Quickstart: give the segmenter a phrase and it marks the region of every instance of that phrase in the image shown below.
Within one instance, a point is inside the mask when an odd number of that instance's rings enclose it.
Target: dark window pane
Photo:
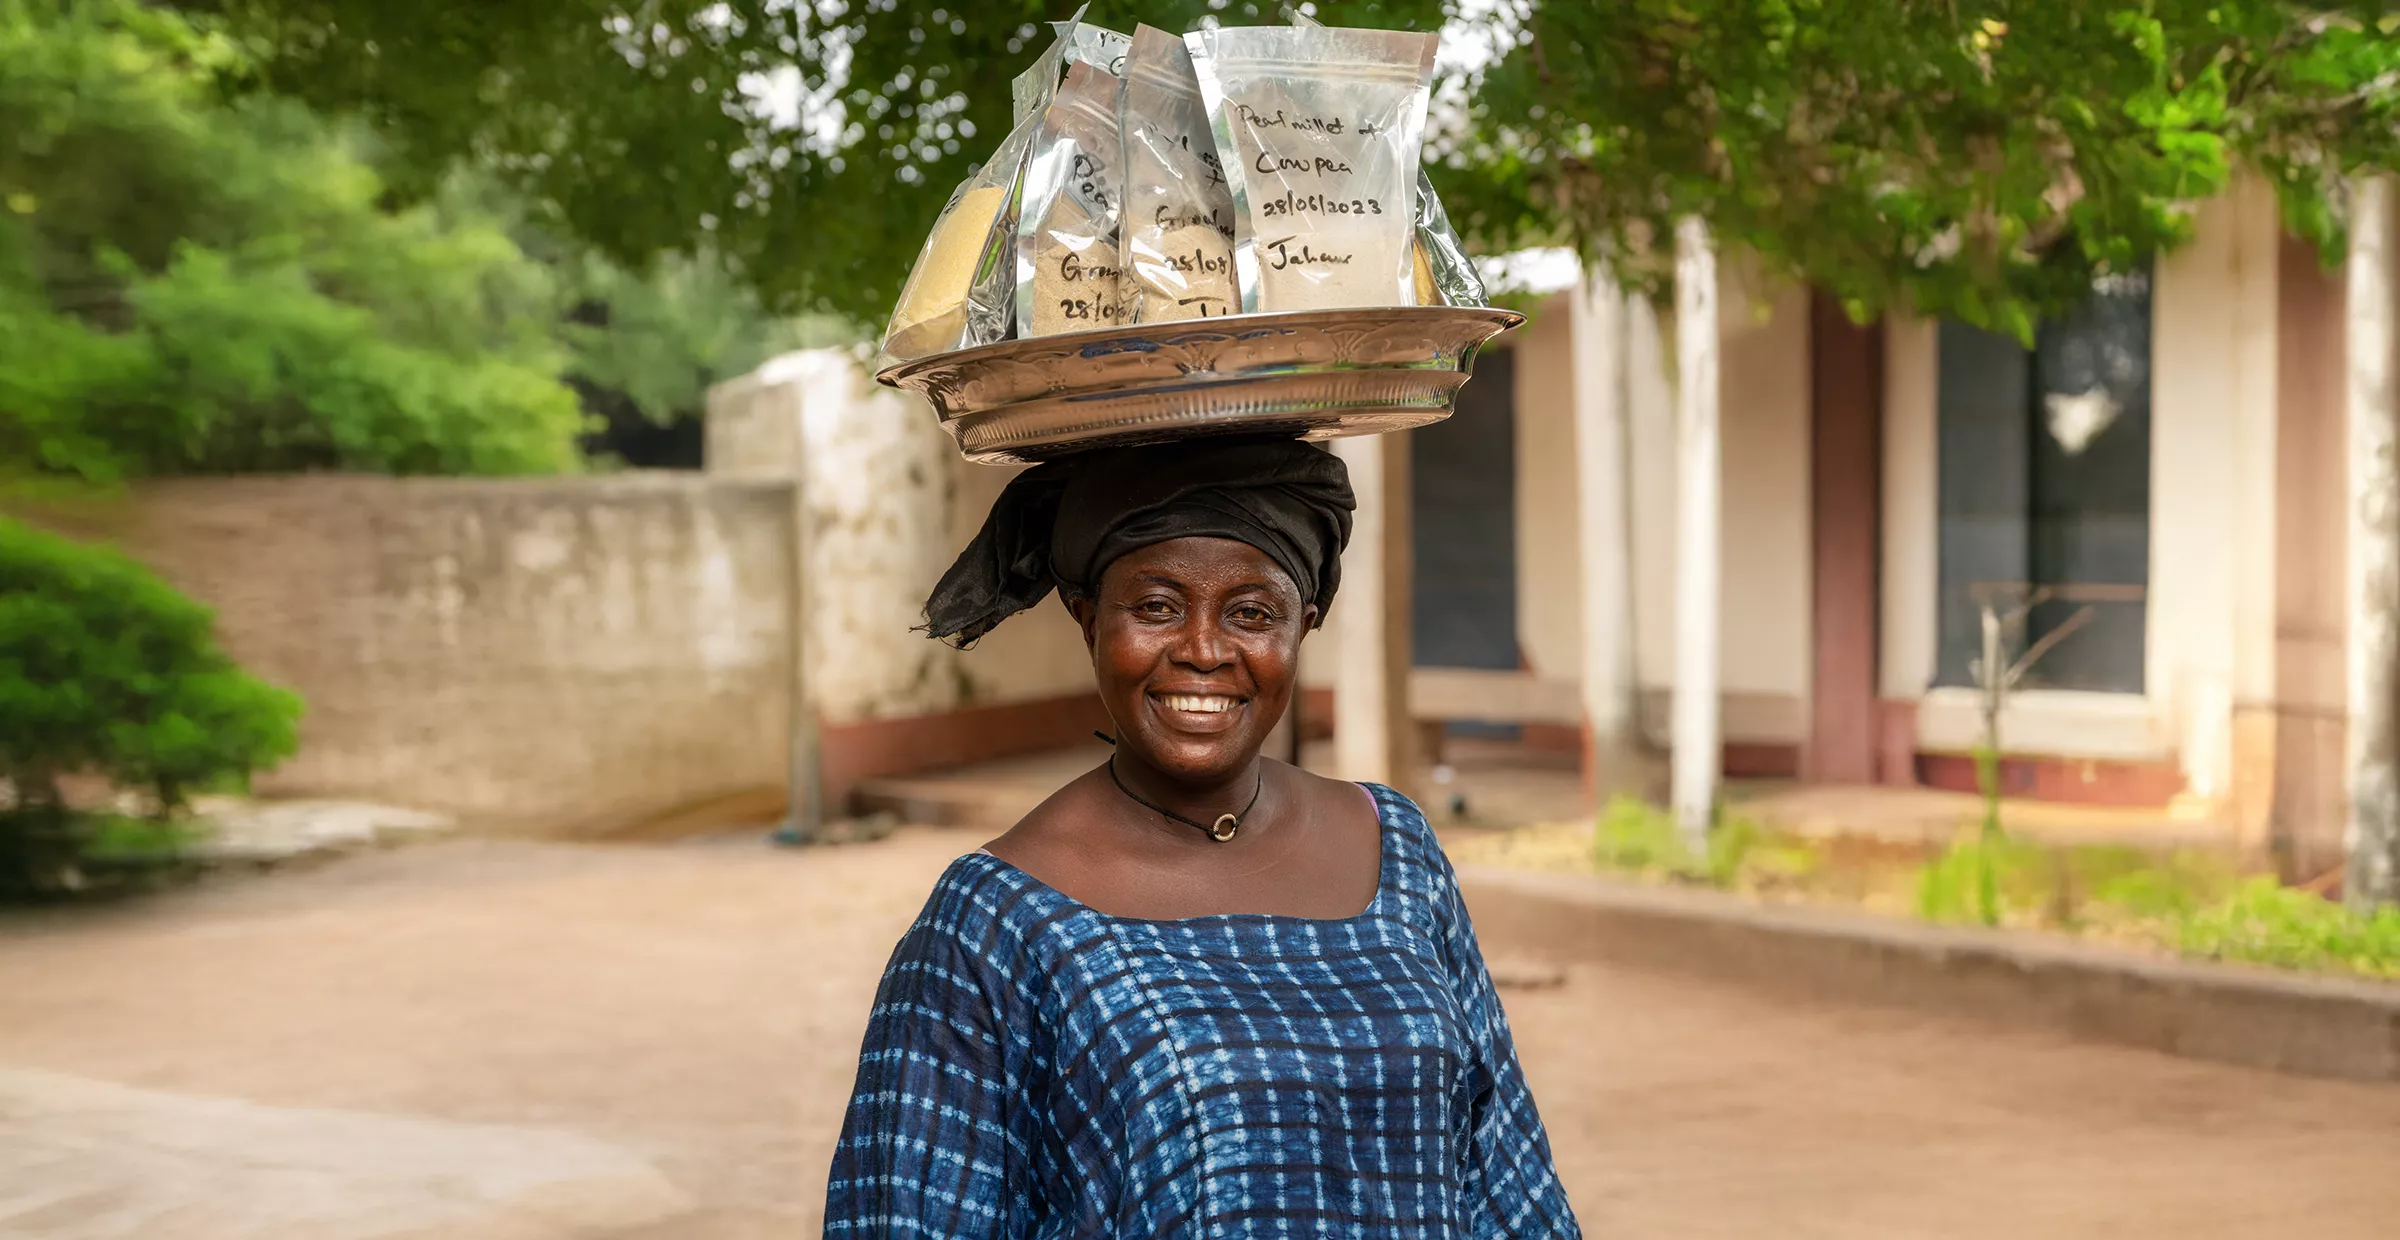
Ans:
[[[1412,432],[1414,662],[1421,666],[1515,669],[1521,666],[1517,619],[1514,434],[1514,351],[1502,348],[1478,357],[1473,377],[1460,391],[1456,412],[1446,420]]]
[[[2138,693],[2143,691],[2150,498],[2150,292],[2147,274],[2113,278],[2077,313],[2044,325],[2030,354],[2008,340],[1954,324],[1942,325],[1940,388],[1941,586],[1938,685],[1970,685],[1981,638],[1977,587],[2021,586],[2002,595],[2021,601],[2026,590],[2047,588],[2058,596],[2032,610],[2023,640],[2032,643],[2088,608],[2085,626],[2060,640],[2030,671],[2020,686]]]
[[[2030,445],[2026,429],[2030,374],[2029,354],[2011,339],[1954,323],[1943,323],[1939,335],[1938,440],[1939,580],[1937,685],[1972,685],[1970,666],[1980,647],[1980,614],[1973,591],[1979,583],[2026,581],[2030,573],[2028,509]]]

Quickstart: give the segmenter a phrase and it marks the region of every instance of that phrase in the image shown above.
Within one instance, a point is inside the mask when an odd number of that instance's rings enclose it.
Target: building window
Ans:
[[[1485,351],[1475,362],[1474,381],[1459,391],[1454,416],[1412,432],[1413,662],[1416,666],[1516,670],[1523,666],[1518,639],[1515,426],[1515,349]]]
[[[2043,326],[2030,352],[2011,339],[1946,321],[1940,328],[1938,409],[1940,546],[1938,686],[1970,686],[1981,645],[1983,599],[2007,610],[2034,598],[2023,641],[2036,642],[2062,626],[2074,626],[2033,667],[2018,687],[2143,693],[2149,551],[2151,422],[2151,287],[2147,272],[2106,278],[2081,311]]]

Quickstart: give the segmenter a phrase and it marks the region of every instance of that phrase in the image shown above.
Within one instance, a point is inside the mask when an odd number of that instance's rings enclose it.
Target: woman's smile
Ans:
[[[1148,696],[1165,725],[1179,731],[1210,733],[1223,731],[1234,726],[1249,699],[1229,694],[1153,691]]]

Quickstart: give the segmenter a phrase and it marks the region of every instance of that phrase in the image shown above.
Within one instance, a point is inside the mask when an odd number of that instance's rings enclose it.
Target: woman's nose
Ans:
[[[1233,645],[1218,622],[1212,617],[1197,617],[1185,625],[1172,652],[1175,661],[1198,671],[1212,671],[1231,663]]]

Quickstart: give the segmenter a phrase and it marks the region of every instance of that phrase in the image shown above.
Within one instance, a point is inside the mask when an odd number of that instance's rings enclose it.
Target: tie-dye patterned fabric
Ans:
[[[1418,808],[1392,790],[1370,785],[1382,826],[1381,880],[1368,909],[1344,921],[1243,914],[1158,922],[1099,914],[987,853],[953,863],[888,965],[871,1017],[852,1101],[830,1174],[827,1237],[1210,1237],[1566,1237],[1579,1236],[1452,871]]]

